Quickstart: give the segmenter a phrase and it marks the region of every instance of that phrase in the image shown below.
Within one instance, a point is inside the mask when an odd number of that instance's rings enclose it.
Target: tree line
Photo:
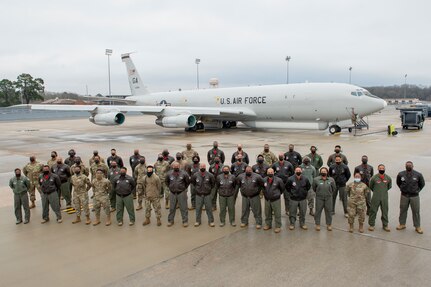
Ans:
[[[39,78],[34,78],[29,74],[23,73],[17,77],[17,81],[13,81],[6,79],[2,79],[0,82],[0,107],[5,107],[22,103],[29,104],[31,101],[44,100],[44,92],[45,88],[43,79]]]
[[[387,86],[367,87],[366,89],[371,93],[381,98],[387,99],[389,98],[393,99],[404,98],[404,97],[409,98],[416,98],[422,101],[431,101],[431,87],[427,87],[412,85],[403,85],[399,86]]]

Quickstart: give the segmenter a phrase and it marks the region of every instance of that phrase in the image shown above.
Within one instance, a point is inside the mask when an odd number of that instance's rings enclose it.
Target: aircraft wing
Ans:
[[[34,110],[72,111],[87,111],[94,115],[94,114],[112,111],[117,111],[125,113],[128,112],[139,112],[150,115],[159,116],[182,114],[189,114],[210,119],[225,119],[242,121],[243,120],[253,120],[256,116],[255,112],[247,108],[235,108],[213,107],[197,107],[175,106],[163,106],[165,105],[155,106],[107,105],[43,105],[34,104],[29,106]]]

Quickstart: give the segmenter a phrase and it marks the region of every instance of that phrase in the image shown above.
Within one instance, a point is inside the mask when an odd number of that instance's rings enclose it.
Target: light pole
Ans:
[[[352,68],[350,65],[349,70],[349,84],[351,84],[351,78]]]
[[[291,58],[292,57],[288,56],[285,58],[287,64],[286,69],[286,84],[290,83],[289,82],[289,62]]]
[[[201,60],[198,58],[197,59],[196,57],[195,62],[197,69],[197,89],[199,89],[199,65]]]
[[[405,77],[404,92],[404,99],[406,99],[406,93],[407,83],[406,85],[407,74],[405,74],[405,76],[403,77]]]
[[[105,49],[105,55],[109,56],[108,57],[108,74],[109,90],[109,96],[111,96],[111,84],[110,67],[110,56],[112,55],[113,51],[112,49]]]

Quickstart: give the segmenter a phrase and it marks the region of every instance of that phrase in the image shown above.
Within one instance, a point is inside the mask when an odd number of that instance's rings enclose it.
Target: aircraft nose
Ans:
[[[387,105],[387,102],[385,100],[381,100],[383,101],[383,107],[384,109]]]

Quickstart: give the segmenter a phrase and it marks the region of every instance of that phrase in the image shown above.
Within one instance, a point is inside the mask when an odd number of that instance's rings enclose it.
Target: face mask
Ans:
[[[96,178],[100,180],[101,179],[103,178],[103,175],[101,174],[96,174]]]
[[[363,159],[362,162],[363,164],[367,164],[368,160],[367,159]]]
[[[187,146],[187,150],[191,150],[191,146]]]
[[[215,160],[215,164],[216,162],[217,164],[221,162],[219,160]]]
[[[126,172],[120,172],[121,177],[122,176],[125,176],[126,174]]]
[[[272,178],[274,175],[272,174],[268,174],[268,177]]]
[[[95,160],[94,162],[97,164],[101,163],[100,162],[100,160]]]
[[[163,161],[163,157],[159,157],[158,160],[159,161]]]
[[[145,160],[140,160],[140,162],[139,160],[140,164],[145,164]]]
[[[57,156],[55,154],[51,154],[51,158],[55,158]]]
[[[226,175],[230,173],[228,172],[230,171],[226,170],[222,172]]]
[[[35,160],[35,158],[31,157],[30,160],[30,162],[34,162]]]
[[[179,172],[180,169],[178,168],[174,168],[175,173],[176,172]]]
[[[411,166],[407,166],[406,169],[408,171],[412,171],[413,168]]]
[[[326,177],[327,175],[327,173],[322,173],[320,174],[322,177]]]
[[[206,169],[204,168],[200,168],[201,173],[202,172],[205,172]]]
[[[58,166],[59,165],[63,163],[61,161],[57,161]]]
[[[198,164],[200,162],[197,160],[192,161],[196,164]]]
[[[354,178],[354,182],[357,183],[358,183],[362,180],[359,178]]]
[[[269,147],[268,149],[266,148],[265,147],[264,152],[269,152]]]
[[[180,157],[176,157],[176,158],[179,162],[182,158]]]
[[[311,162],[307,160],[303,162],[305,163],[303,164],[307,165]]]
[[[316,153],[316,150],[311,150],[311,153],[314,154]]]
[[[96,153],[93,153],[93,156],[97,156],[98,155],[97,151]]]
[[[265,161],[263,159],[259,159],[257,162],[260,164],[261,164]]]
[[[302,176],[300,175],[303,173],[299,172],[294,173],[298,176]]]
[[[75,156],[75,152],[70,152],[68,153],[70,157],[74,157]]]
[[[293,148],[289,148],[289,152],[293,152],[294,149]]]
[[[241,151],[243,149],[239,147],[238,150],[239,151]]]
[[[117,155],[115,153],[111,153],[112,157],[113,156]]]
[[[213,145],[213,148],[216,149],[218,148],[218,145]]]
[[[385,172],[385,170],[379,170],[379,173],[383,175]]]
[[[150,177],[152,176],[153,172],[152,170],[151,172],[147,172],[147,176]]]
[[[16,173],[16,177],[20,177],[22,175],[20,173]]]
[[[342,163],[340,162],[336,162],[337,165],[340,165]]]
[[[111,165],[111,167],[115,169],[116,167],[117,169],[117,165]]]
[[[337,149],[334,150],[335,153],[339,153],[341,151]]]
[[[164,152],[161,154],[165,157],[166,157],[170,154],[168,152]]]
[[[242,159],[237,159],[238,162],[242,162]]]
[[[45,175],[49,174],[49,171],[43,171],[44,176]]]
[[[139,155],[139,152],[134,152],[134,154],[135,156]]]
[[[283,161],[284,158],[283,157],[279,157],[279,160],[282,161]]]
[[[77,165],[80,165],[80,161],[75,161],[76,166]]]
[[[80,171],[75,171],[75,174],[78,175],[80,174]]]
[[[246,176],[251,176],[252,174],[252,172],[246,172]]]

